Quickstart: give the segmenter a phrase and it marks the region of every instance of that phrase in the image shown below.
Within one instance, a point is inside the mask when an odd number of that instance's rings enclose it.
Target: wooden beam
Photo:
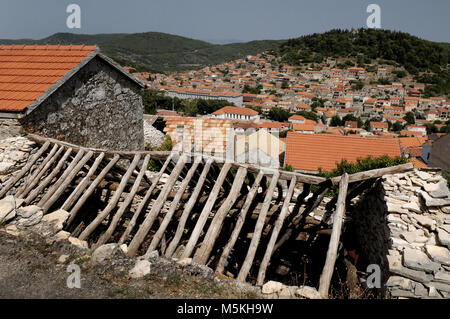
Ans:
[[[120,158],[121,157],[117,154],[116,154],[103,169],[100,173],[95,179],[86,191],[77,202],[71,210],[70,213],[69,218],[66,225],[70,225],[73,221],[77,214],[79,210],[84,204],[87,200],[92,194],[96,188],[104,178],[106,175],[110,170],[117,162]]]
[[[345,213],[345,204],[346,198],[349,179],[349,175],[345,173],[340,180],[339,187],[339,193],[337,202],[336,209],[333,220],[333,227],[328,249],[325,264],[320,278],[319,289],[319,293],[322,298],[328,298],[328,294],[333,272],[338,250],[342,226]]]
[[[87,174],[83,179],[77,186],[68,198],[67,198],[62,207],[62,209],[68,211],[83,192],[85,190],[89,183],[91,178],[96,171],[99,165],[103,159],[105,155],[105,153],[100,153],[93,164],[90,168]]]
[[[165,202],[168,195],[169,194],[178,178],[181,171],[185,165],[187,161],[187,155],[183,155],[179,158],[175,167],[172,171],[167,182],[154,203],[149,213],[144,221],[141,225],[138,231],[130,243],[127,254],[128,256],[132,256],[136,255],[140,245],[141,245],[152,226],[156,218]]]
[[[186,258],[190,257],[199,238],[213,206],[218,196],[221,187],[231,167],[231,163],[225,163],[222,168],[215,184],[211,191],[207,201],[202,211],[186,246],[181,258]]]
[[[257,279],[257,285],[263,285],[268,264],[272,255],[273,249],[284,221],[289,211],[289,205],[295,188],[296,182],[296,176],[293,176],[291,181],[280,213],[276,221],[268,244],[266,250],[265,254],[261,263]]]
[[[326,183],[324,183],[319,190],[317,194],[318,195],[314,201],[309,207],[305,207],[304,209],[300,209],[299,213],[293,218],[291,223],[288,228],[283,234],[279,241],[275,245],[273,251],[278,250],[286,241],[290,239],[295,229],[297,229],[301,220],[301,217],[306,214],[306,215],[315,210],[319,206],[326,194],[330,190]],[[313,196],[308,202],[313,199]]]
[[[169,210],[166,214],[158,230],[153,237],[151,242],[147,250],[148,253],[156,249],[166,230],[179,204],[183,194],[190,182],[197,168],[202,160],[202,157],[197,157],[194,162],[180,186],[176,194],[171,203]]]
[[[137,165],[140,159],[140,154],[136,154],[132,162],[128,168],[120,183],[119,187],[116,191],[106,207],[84,230],[79,237],[80,240],[86,240],[89,236],[98,226],[111,212],[115,208],[130,177],[133,171]]]
[[[264,200],[263,205],[260,212],[256,223],[255,228],[249,248],[246,257],[238,275],[237,280],[243,282],[245,282],[247,276],[253,263],[257,248],[259,244],[267,213],[270,207],[273,196],[274,191],[278,182],[280,172],[276,171],[273,176],[269,187]]]
[[[184,208],[183,212],[178,223],[177,229],[175,234],[166,251],[165,252],[165,257],[172,257],[174,252],[175,252],[184,230],[188,217],[196,203],[201,190],[203,186],[209,171],[213,162],[213,159],[208,159],[204,166],[204,167],[196,185],[196,186]]]
[[[85,151],[80,149],[69,165],[66,168],[62,174],[52,186],[50,186],[46,193],[41,199],[37,205],[37,206],[42,207],[43,207],[46,202],[52,197],[62,184],[65,180],[72,172],[78,163],[82,158],[85,152],[83,152]]]
[[[197,250],[192,261],[202,264],[206,264],[215,243],[220,233],[224,220],[226,216],[238,197],[240,191],[244,182],[247,173],[247,169],[243,167],[240,167],[237,172],[235,177],[230,191],[225,201],[218,210],[215,215],[201,245]]]
[[[51,207],[63,193],[72,181],[73,179],[90,159],[93,155],[93,151],[89,151],[77,164],[69,173],[68,175],[58,187],[50,198],[43,204],[42,208],[44,213],[48,211]]]
[[[123,244],[127,240],[133,229],[136,223],[137,219],[144,208],[150,197],[154,189],[157,185],[163,173],[164,173],[172,159],[173,155],[170,155],[166,160],[163,165],[160,171],[153,177],[151,186],[147,191],[144,197],[139,204],[138,208],[136,210],[125,231],[122,235],[119,241],[119,244]]]
[[[104,153],[108,155],[118,155],[124,158],[131,159],[137,154],[142,156],[151,155],[152,159],[164,160],[170,155],[171,151],[114,151],[103,149],[83,147],[66,142],[50,138],[41,137],[41,136],[33,134],[28,134],[27,137],[29,139],[39,143],[44,143],[49,142],[53,143],[67,147],[71,147],[75,151],[82,149],[86,151],[92,151],[96,154]]]
[[[348,180],[349,183],[371,179],[381,177],[388,174],[396,174],[405,172],[414,169],[413,163],[407,163],[405,164],[389,167],[361,172],[349,175]],[[333,185],[336,185],[340,183],[342,176],[331,178]]]
[[[31,168],[34,164],[48,148],[50,146],[50,142],[46,141],[38,151],[28,160],[26,165],[16,174],[12,174],[14,175],[8,180],[4,186],[0,191],[0,198],[2,198]]]
[[[147,154],[144,159],[141,169],[137,177],[131,190],[126,197],[123,203],[121,203],[120,207],[114,216],[108,228],[99,239],[92,249],[96,248],[107,242],[112,235],[118,224],[123,214],[127,208],[131,203],[140,185],[144,175],[147,169],[150,158],[150,154]]]
[[[264,175],[264,171],[260,170],[247,196],[243,206],[237,219],[236,224],[234,228],[231,236],[227,244],[224,249],[220,258],[217,266],[216,271],[223,274],[224,269],[227,259],[237,240],[240,232],[243,226],[246,219],[247,214],[251,206],[255,196],[257,193],[262,179]]]
[[[24,201],[27,205],[31,203],[31,201],[35,199],[45,188],[56,176],[62,168],[66,162],[67,159],[72,152],[72,148],[68,148],[65,153],[59,161],[57,165],[52,171],[43,181],[39,183],[38,187],[33,190],[27,197]]]
[[[53,155],[51,151],[48,155],[52,154],[49,160],[46,159],[41,163],[45,165],[44,166],[38,173],[35,177],[34,175],[25,186],[24,190],[20,193],[18,194],[18,198],[23,198],[28,195],[28,194],[36,185],[40,180],[44,174],[46,174],[51,166],[61,154],[64,149],[63,145],[58,148],[58,145],[54,144],[58,149],[57,153]]]
[[[33,172],[33,173],[26,178],[23,184],[16,192],[15,196],[19,198],[23,198],[20,196],[27,187],[27,186],[31,184],[36,177],[41,173],[45,166],[48,161],[53,157],[59,147],[55,143],[52,149],[41,163]]]

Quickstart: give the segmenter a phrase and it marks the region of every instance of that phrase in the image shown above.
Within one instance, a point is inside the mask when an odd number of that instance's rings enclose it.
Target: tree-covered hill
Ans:
[[[429,84],[427,87],[428,95],[450,94],[450,76],[449,72],[450,52],[450,43],[437,43],[421,39],[406,33],[387,30],[361,29],[355,31],[335,29],[321,34],[314,34],[288,40],[274,51],[281,59],[284,64],[299,65],[306,63],[323,63],[329,58],[335,59],[342,58],[354,59],[358,66],[366,66],[380,60],[389,61],[395,65],[403,67],[419,81]]]
[[[179,36],[155,32],[145,32],[147,33],[124,34],[104,34],[88,35],[68,33],[58,33],[40,40],[25,39],[21,40],[0,40],[0,44],[85,44],[89,45],[97,44],[104,53],[114,58],[122,64],[132,65],[141,71],[176,71],[201,68],[207,65],[217,64],[255,54],[276,48],[284,42],[280,40],[273,40],[253,41],[246,43],[238,43],[222,45],[217,45],[202,41]]]

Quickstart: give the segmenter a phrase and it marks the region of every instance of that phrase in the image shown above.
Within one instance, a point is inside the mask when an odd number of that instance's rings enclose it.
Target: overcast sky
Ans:
[[[58,32],[71,32],[88,34],[103,33],[129,33],[155,31],[180,35],[193,38],[218,42],[239,40],[244,41],[266,39],[285,39],[307,34],[326,31],[335,28],[354,28],[365,27],[368,14],[365,10],[370,3],[380,4],[382,28],[407,32],[432,41],[450,42],[450,0],[306,0],[126,0],[0,0],[0,38],[18,39],[25,38],[39,39]],[[81,8],[81,29],[68,29],[66,25],[67,16],[66,7],[72,3],[77,3]]]

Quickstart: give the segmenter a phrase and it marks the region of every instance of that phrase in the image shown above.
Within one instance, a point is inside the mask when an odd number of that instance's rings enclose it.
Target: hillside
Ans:
[[[345,61],[345,65],[336,65],[340,67],[356,66],[368,68],[382,64],[388,64],[398,68],[405,69],[409,74],[414,76],[416,81],[427,84],[428,95],[450,94],[450,75],[449,71],[450,53],[450,43],[437,43],[421,39],[406,33],[387,30],[360,29],[355,32],[348,30],[339,30],[335,29],[321,34],[314,34],[288,40],[273,52],[280,58],[282,63],[293,65],[306,65],[310,67],[314,64],[328,64],[332,61],[339,62]]]
[[[200,68],[207,65],[217,64],[255,54],[268,50],[276,48],[285,41],[279,40],[252,41],[247,43],[238,43],[222,45],[217,45],[202,41],[169,34],[154,32],[126,34],[103,34],[89,35],[66,33],[58,33],[40,40],[25,39],[21,40],[0,40],[0,44],[97,44],[104,53],[114,58],[122,64],[132,65],[140,71],[151,71],[155,72],[170,71],[177,71]]]

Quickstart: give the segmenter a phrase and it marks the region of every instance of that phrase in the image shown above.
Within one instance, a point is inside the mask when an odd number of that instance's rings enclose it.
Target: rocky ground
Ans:
[[[192,264],[186,265],[153,256],[146,260],[150,266],[150,272],[145,275],[136,268],[136,258],[126,258],[119,248],[114,251],[113,258],[107,258],[103,260],[97,256],[92,256],[89,250],[78,247],[67,241],[53,241],[39,236],[33,233],[22,233],[16,236],[0,231],[0,298],[179,298],[258,298],[258,293],[246,287],[238,287],[224,278],[218,279],[210,269]],[[77,264],[80,268],[81,288],[68,288],[67,283],[68,278],[72,273],[67,271],[70,264]]]

